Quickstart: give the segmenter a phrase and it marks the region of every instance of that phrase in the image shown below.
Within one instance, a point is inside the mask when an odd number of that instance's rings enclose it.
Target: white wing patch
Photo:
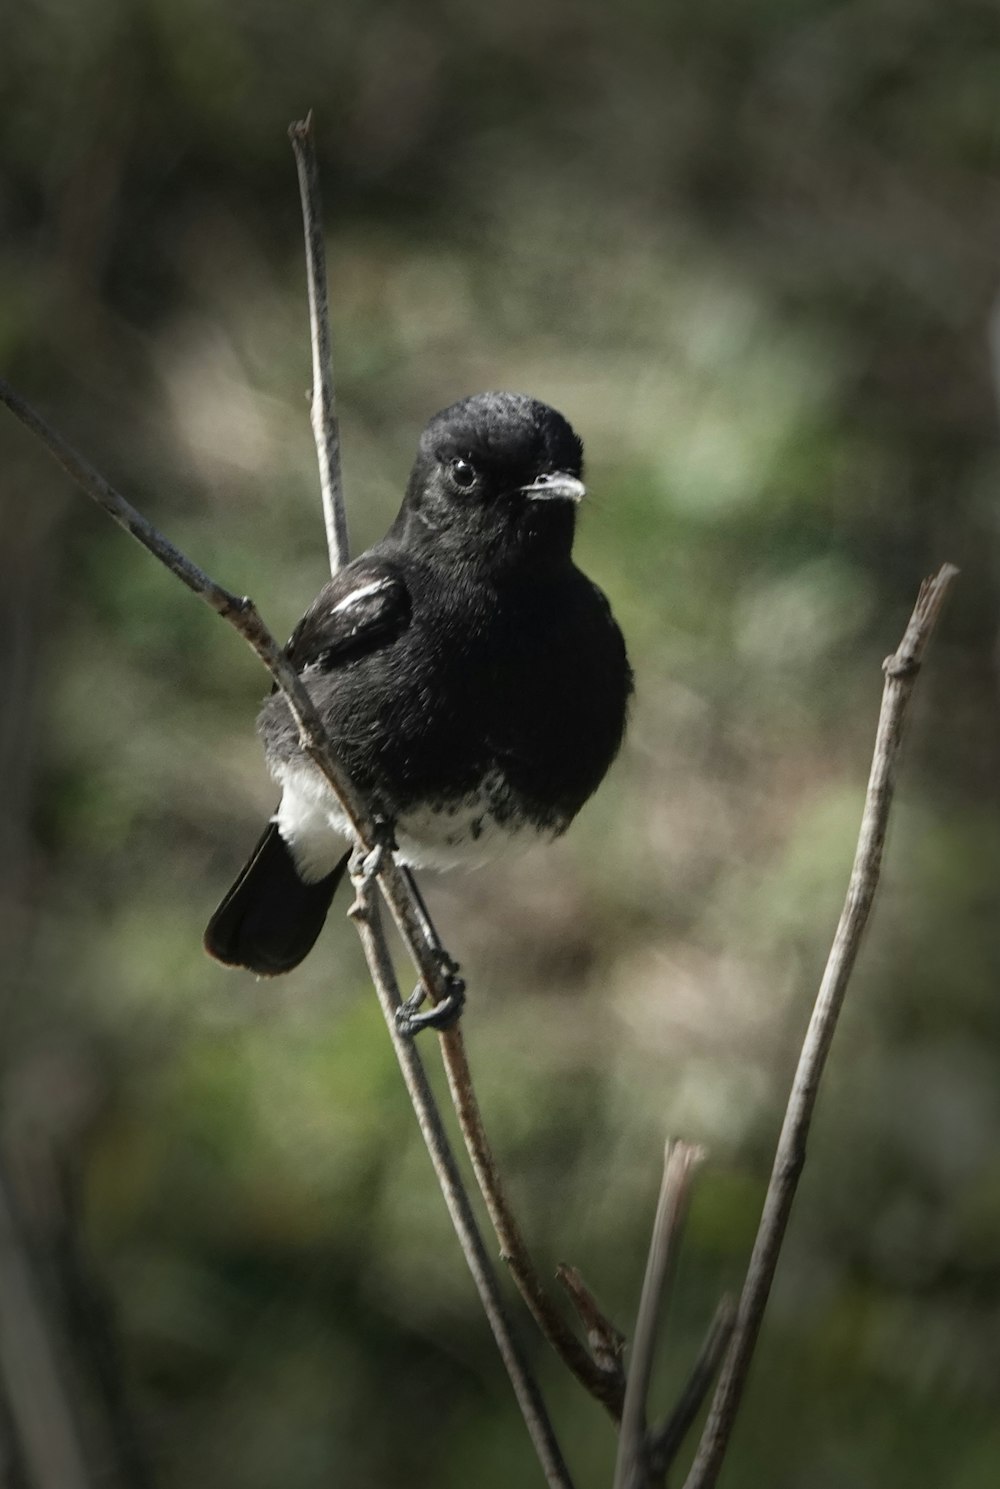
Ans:
[[[394,578],[382,578],[360,587],[349,594],[332,607],[330,612],[331,616],[339,615],[366,600],[388,589],[394,588],[397,582]]]

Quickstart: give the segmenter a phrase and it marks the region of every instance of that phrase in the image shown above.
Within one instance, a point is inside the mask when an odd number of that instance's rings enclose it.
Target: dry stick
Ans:
[[[117,522],[212,608],[229,621],[260,658],[282,692],[299,729],[302,746],[326,778],[342,804],[361,847],[370,853],[379,837],[369,809],[338,761],[310,698],[285,654],[264,624],[252,600],[229,593],[176,548],[55,431],[1,378],[0,399],[44,444],[77,484]],[[441,964],[421,934],[421,918],[404,873],[390,855],[384,855],[376,878],[417,965],[427,992],[437,1002],[446,992]],[[533,1418],[525,1420],[547,1473],[553,1461],[554,1436],[538,1400]],[[498,1316],[480,1292],[492,1326],[508,1333],[501,1351],[508,1370],[524,1368],[509,1332],[505,1316]],[[409,1041],[399,1032],[393,1014],[388,1024],[398,1059],[420,1060]],[[449,1156],[431,1152],[435,1166],[448,1160],[455,1169],[439,1119],[433,1129],[420,1125],[425,1136],[443,1144]],[[479,1242],[481,1256],[464,1253],[475,1281],[481,1287],[485,1249]],[[537,1395],[533,1382],[524,1378],[512,1379],[519,1402]],[[548,1481],[564,1489],[571,1483],[564,1473]],[[539,1419],[545,1426],[543,1437],[536,1437]]]
[[[579,1382],[601,1402],[617,1422],[621,1415],[625,1380],[618,1349],[605,1350],[606,1367],[588,1351],[559,1313],[543,1287],[516,1218],[508,1202],[475,1095],[461,1031],[456,1027],[441,1034],[440,1041],[452,1098],[473,1167],[506,1262],[526,1304],[541,1331]],[[605,1340],[621,1340],[621,1334],[601,1314],[599,1324],[595,1316],[595,1333]],[[598,1311],[591,1298],[595,1315]]]
[[[572,1268],[573,1284],[567,1289],[587,1329],[591,1351],[584,1347],[553,1304],[544,1287],[505,1192],[476,1097],[461,1029],[457,1026],[440,1034],[441,1051],[453,1104],[470,1160],[500,1246],[500,1253],[541,1332],[581,1384],[606,1407],[616,1422],[620,1419],[624,1390],[624,1372],[621,1359],[625,1338],[604,1315],[577,1272]],[[410,870],[406,873],[420,913],[423,938],[445,962],[449,960]]]
[[[42,442],[70,477],[118,523],[216,612],[231,623],[264,664],[285,697],[300,732],[302,746],[334,790],[361,845],[370,851],[378,843],[378,828],[367,805],[346,774],[330,746],[313,703],[283,651],[264,624],[252,600],[226,590],[177,549],[44,420],[19,394],[0,378],[0,399]],[[424,943],[419,912],[405,877],[390,855],[384,856],[377,876],[394,918],[412,954],[429,997],[438,1002],[448,991],[438,956]]]
[[[724,1353],[729,1343],[735,1323],[736,1307],[734,1299],[727,1295],[722,1298],[688,1380],[673,1410],[662,1426],[649,1434],[646,1449],[651,1483],[662,1483],[702,1406],[718,1370]]]
[[[301,198],[305,241],[313,374],[311,405],[311,419],[319,463],[322,501],[331,572],[335,573],[349,561],[349,542],[340,461],[340,444],[332,366],[332,349],[318,172],[310,112],[305,119],[290,124],[288,131],[296,162]]]
[[[627,1341],[625,1336],[606,1316],[577,1268],[564,1262],[557,1264],[555,1276],[565,1290],[583,1327],[595,1361],[602,1370],[617,1377],[621,1384],[620,1398],[617,1404],[617,1414],[620,1419],[621,1400],[624,1394],[624,1373],[622,1358]]]
[[[514,1386],[518,1401],[549,1484],[572,1489],[569,1473],[553,1433],[537,1387],[516,1345],[493,1269],[428,1084],[426,1074],[411,1039],[400,1037],[397,1032],[392,1043],[455,1230],[460,1241],[500,1352]],[[379,916],[377,900],[363,883],[356,881],[357,897],[350,913],[356,924],[388,1027],[395,1031],[400,996]]]
[[[507,1200],[474,1093],[462,1033],[456,1028],[442,1038],[442,1053],[455,1109],[469,1156],[500,1245],[503,1258],[539,1328],[573,1374],[618,1420],[624,1391],[624,1372],[616,1355],[606,1369],[577,1338],[547,1294]],[[331,572],[334,576],[350,557],[340,462],[331,351],[331,339],[320,191],[310,111],[305,120],[289,124],[289,136],[296,159],[304,223],[313,366],[312,424],[318,459]],[[426,909],[417,896],[423,915],[422,933],[425,946],[443,949]],[[607,1338],[621,1337],[611,1323],[604,1320],[604,1332]]]
[[[932,579],[925,580],[898,650],[884,662],[885,682],[872,765],[858,843],[847,895],[804,1042],[782,1126],[759,1227],[740,1300],[734,1332],[703,1434],[684,1489],[710,1489],[717,1481],[743,1391],[805,1155],[806,1140],[822,1072],[878,882],[906,710],[919,668],[948,590],[959,570],[946,562]]]
[[[652,1371],[661,1302],[667,1290],[668,1277],[676,1262],[677,1244],[685,1213],[694,1171],[704,1157],[703,1149],[679,1140],[668,1140],[665,1148],[663,1174],[634,1334],[632,1360],[627,1379],[613,1489],[639,1489],[646,1481],[646,1404]]]

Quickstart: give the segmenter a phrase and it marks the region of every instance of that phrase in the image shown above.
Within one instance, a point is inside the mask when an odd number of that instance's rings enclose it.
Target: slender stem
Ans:
[[[514,1338],[496,1278],[414,1042],[400,1033],[395,1017],[401,999],[380,920],[377,900],[364,885],[356,882],[358,897],[352,910],[394,1048],[446,1204],[524,1418],[549,1485],[557,1489],[572,1489],[570,1477],[536,1384]]]
[[[665,1148],[663,1174],[635,1327],[632,1360],[627,1379],[613,1489],[638,1489],[645,1481],[646,1404],[652,1372],[660,1307],[668,1289],[668,1278],[676,1263],[677,1245],[685,1213],[694,1171],[705,1155],[702,1149],[679,1140],[668,1140]]]
[[[296,162],[302,207],[305,242],[312,356],[312,376],[311,419],[319,462],[322,503],[331,571],[334,575],[349,560],[349,541],[340,460],[340,442],[332,364],[332,348],[319,177],[310,112],[305,119],[289,125],[289,135]]]
[[[703,1434],[684,1489],[710,1489],[717,1481],[745,1384],[805,1155],[807,1137],[819,1085],[845,993],[869,916],[879,876],[907,707],[924,653],[957,569],[947,562],[921,586],[916,605],[897,651],[884,662],[885,682],[872,764],[857,848],[846,899],[806,1034],[782,1126],[760,1222],[738,1308],[736,1324]]]
[[[711,1387],[732,1334],[736,1313],[735,1301],[728,1295],[721,1300],[687,1382],[674,1408],[661,1427],[649,1434],[646,1450],[651,1483],[662,1483],[698,1414]]]
[[[249,606],[250,602],[231,593],[219,585],[172,544],[144,517],[81,455],[72,447],[4,380],[0,377],[0,400],[46,447],[75,483],[117,522],[218,613],[229,619]]]
[[[543,1287],[516,1217],[508,1201],[477,1102],[460,1029],[456,1027],[440,1034],[440,1045],[454,1105],[472,1165],[498,1239],[503,1257],[527,1306],[543,1334],[581,1384],[605,1406],[616,1421],[620,1418],[624,1391],[623,1373],[619,1357],[605,1369],[591,1354],[562,1317]],[[605,1331],[617,1333],[605,1319]]]
[[[605,1406],[615,1421],[620,1420],[625,1381],[621,1358],[625,1338],[598,1308],[596,1301],[580,1282],[576,1295],[569,1284],[571,1298],[586,1292],[591,1351],[584,1346],[564,1320],[545,1289],[507,1195],[485,1127],[475,1091],[461,1028],[456,1026],[440,1035],[440,1046],[454,1108],[473,1169],[499,1244],[501,1255],[539,1329],[578,1381]],[[405,872],[419,914],[423,939],[442,957],[448,958],[410,869]]]
[[[501,1255],[539,1329],[578,1381],[605,1406],[616,1422],[620,1419],[624,1390],[624,1373],[621,1361],[624,1338],[614,1325],[606,1319],[589,1293],[590,1324],[595,1343],[590,1352],[562,1318],[545,1289],[507,1195],[485,1127],[475,1091],[461,1028],[457,1026],[440,1034],[440,1045],[453,1105],[472,1166],[499,1244]],[[422,939],[442,958],[448,958],[410,869],[404,873],[419,912]]]
[[[576,1267],[561,1261],[556,1268],[556,1278],[565,1289],[583,1327],[596,1364],[604,1371],[619,1379],[622,1398],[624,1393],[624,1373],[622,1358],[626,1344],[626,1337],[607,1317]],[[620,1418],[620,1402],[617,1414]]]
[[[264,624],[252,600],[226,590],[176,548],[14,390],[0,378],[0,400],[37,436],[75,483],[133,537],[238,632],[263,663],[283,694],[299,729],[302,745],[335,791],[360,842],[370,850],[377,842],[377,826],[367,805],[343,769],[329,743],[312,701],[278,643]],[[386,854],[378,877],[396,922],[412,954],[429,997],[437,1002],[447,991],[436,950],[427,944],[421,932],[421,919],[403,870]]]

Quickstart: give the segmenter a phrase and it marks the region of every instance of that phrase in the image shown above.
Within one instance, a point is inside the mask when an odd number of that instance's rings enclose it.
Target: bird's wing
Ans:
[[[300,674],[309,671],[328,671],[365,655],[395,639],[409,624],[412,611],[409,591],[397,570],[382,562],[359,559],[343,570],[324,588],[297,625],[287,646],[286,653]]]

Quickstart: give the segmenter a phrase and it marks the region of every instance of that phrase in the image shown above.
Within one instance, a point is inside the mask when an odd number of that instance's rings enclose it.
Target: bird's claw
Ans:
[[[453,1027],[460,1017],[465,1004],[466,984],[458,974],[459,964],[446,953],[442,951],[440,960],[443,979],[447,990],[444,996],[430,1008],[421,1009],[427,995],[423,983],[418,983],[412,994],[396,1009],[396,1021],[399,1032],[406,1037],[412,1038],[423,1029],[430,1028],[442,1031]]]

